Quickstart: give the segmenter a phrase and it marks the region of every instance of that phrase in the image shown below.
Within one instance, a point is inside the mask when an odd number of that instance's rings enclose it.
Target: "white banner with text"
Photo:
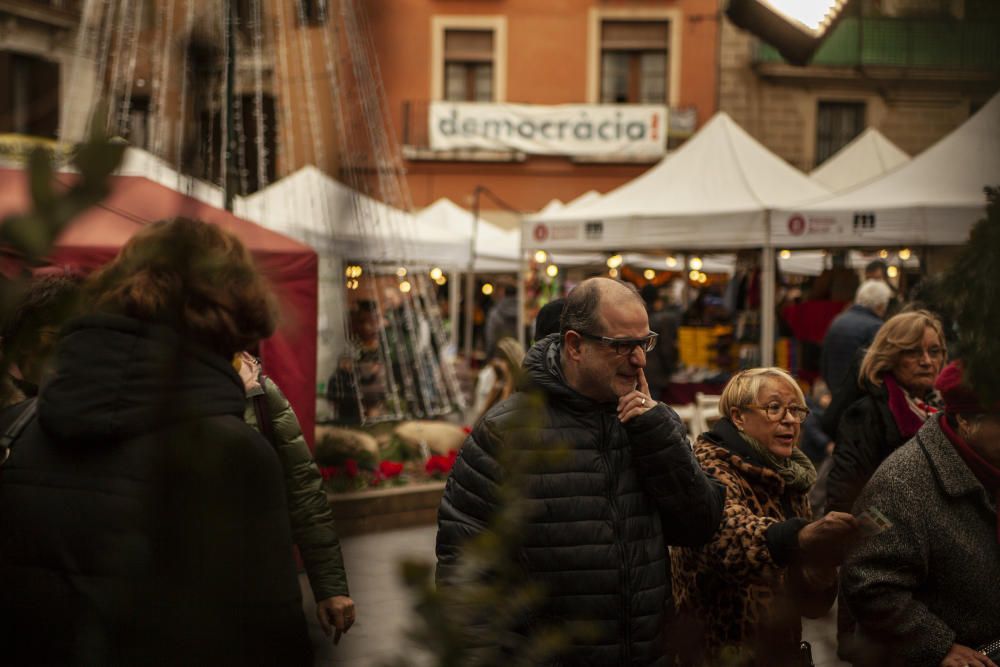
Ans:
[[[580,156],[660,156],[665,153],[667,128],[667,107],[656,105],[540,105],[431,102],[429,116],[430,147],[435,150],[476,149],[507,151],[519,151],[530,154]]]

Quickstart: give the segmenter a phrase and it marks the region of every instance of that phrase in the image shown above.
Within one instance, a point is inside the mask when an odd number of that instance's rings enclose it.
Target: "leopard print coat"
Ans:
[[[676,636],[682,665],[794,665],[791,655],[797,652],[801,633],[800,609],[804,591],[797,566],[777,562],[767,529],[790,520],[787,533],[797,542],[797,529],[812,517],[807,495],[787,488],[781,477],[756,456],[727,420],[721,420],[712,431],[701,436],[693,449],[702,468],[727,488],[723,521],[711,542],[700,548],[671,548],[673,591],[678,614]],[[835,587],[821,594],[832,604]]]

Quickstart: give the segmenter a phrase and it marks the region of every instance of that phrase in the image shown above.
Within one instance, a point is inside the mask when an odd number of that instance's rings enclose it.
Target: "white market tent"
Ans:
[[[832,192],[839,193],[875,179],[908,161],[910,157],[875,128],[868,128],[809,174],[810,178]]]
[[[474,272],[515,272],[519,270],[520,230],[505,230],[483,219],[475,220],[472,213],[446,198],[442,198],[415,214],[417,234],[422,238],[443,238],[449,243],[463,245],[464,252],[456,253],[455,262],[443,263],[446,267],[467,270],[471,258]],[[475,237],[475,256],[470,258],[473,234]]]
[[[547,214],[528,217],[524,226],[523,243],[551,250],[602,250],[752,248],[766,246],[767,210],[828,196],[829,192],[764,147],[741,128],[725,112],[719,112],[687,142],[641,176],[594,200]]]
[[[525,252],[538,246],[547,250],[687,251],[713,249],[762,248],[762,311],[773,311],[774,288],[773,247],[768,238],[768,211],[829,196],[829,191],[775,155],[749,135],[724,112],[719,112],[687,142],[640,176],[590,203],[525,219],[522,240]],[[762,342],[773,338],[773,318],[763,317]],[[762,363],[770,364],[773,353],[770,345],[762,345]]]
[[[770,214],[772,244],[781,247],[834,247],[894,245],[957,245],[965,242],[973,225],[984,216],[986,202],[983,187],[1000,184],[1000,95],[996,95],[965,123],[922,153],[876,180],[839,194],[805,205],[781,207]]]

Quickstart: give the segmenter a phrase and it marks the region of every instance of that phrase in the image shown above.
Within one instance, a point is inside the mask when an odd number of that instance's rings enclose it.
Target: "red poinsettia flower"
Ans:
[[[322,479],[326,481],[341,474],[341,469],[336,466],[320,466],[319,469]]]
[[[353,459],[347,459],[344,464],[345,472],[346,476],[352,479],[357,477],[359,473],[359,467],[357,462]]]
[[[425,465],[425,470],[429,475],[434,476],[445,475],[449,473],[453,466],[457,456],[457,450],[452,450],[446,455],[434,455],[429,458]]]
[[[392,478],[400,475],[403,469],[403,465],[404,464],[392,461],[382,461],[379,465],[379,472],[386,478]]]

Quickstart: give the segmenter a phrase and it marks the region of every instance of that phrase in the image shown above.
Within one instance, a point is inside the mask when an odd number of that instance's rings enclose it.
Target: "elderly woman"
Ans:
[[[857,621],[855,664],[918,667],[996,667],[997,649],[992,660],[975,649],[1000,639],[1000,606],[996,598],[1000,572],[1000,527],[997,510],[1000,493],[1000,402],[988,408],[979,401],[975,392],[963,382],[962,366],[957,361],[945,368],[937,382],[944,401],[944,413],[930,417],[914,437],[886,460],[865,487],[856,504],[858,510],[878,510],[887,520],[881,532],[864,539],[842,568],[842,592]]]
[[[0,432],[14,419],[9,412],[37,407],[37,413],[13,444],[0,483],[0,639],[5,664],[311,664],[311,653],[294,561],[282,473],[273,447],[243,421],[244,387],[232,363],[235,354],[273,333],[276,315],[273,298],[240,240],[216,226],[184,218],[147,225],[124,246],[117,258],[89,279],[84,289],[87,314],[64,325],[56,348],[55,375],[41,388],[36,404],[16,406],[0,414]]]
[[[672,549],[674,595],[682,634],[698,643],[680,648],[684,665],[718,664],[768,666],[800,665],[801,616],[818,617],[828,610],[836,595],[836,568],[858,531],[855,517],[835,512],[813,523],[807,495],[817,475],[808,458],[797,448],[802,424],[808,413],[802,391],[788,373],[778,368],[759,368],[741,371],[724,387],[719,406],[722,417],[709,432],[700,435],[694,449],[700,465],[726,487],[724,520],[711,542],[704,547]]]
[[[898,314],[891,318],[882,326],[865,355],[861,365],[859,383],[864,391],[864,396],[850,406],[841,419],[834,451],[834,464],[828,479],[828,508],[837,511],[850,512],[855,499],[870,477],[889,454],[915,435],[929,415],[936,412],[940,404],[933,384],[942,368],[946,355],[945,341],[940,321],[928,311],[917,310]]]

